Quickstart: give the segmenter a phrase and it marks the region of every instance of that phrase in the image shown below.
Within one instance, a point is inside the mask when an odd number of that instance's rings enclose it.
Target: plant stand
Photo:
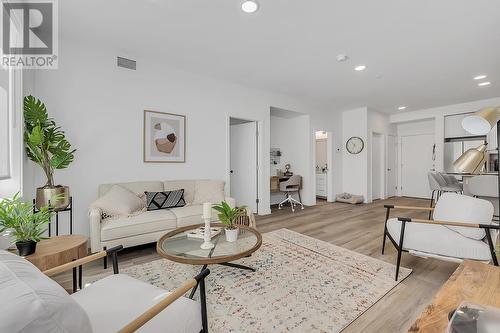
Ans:
[[[56,210],[55,213],[55,235],[59,237],[59,213],[62,212],[69,212],[69,234],[72,235],[73,233],[73,204],[72,197],[70,197],[70,202],[69,206],[62,210]],[[52,221],[51,221],[48,226],[48,236],[51,237],[52,235],[51,224],[52,226]],[[33,209],[34,213],[38,212],[38,210],[35,205],[37,200],[33,199]]]

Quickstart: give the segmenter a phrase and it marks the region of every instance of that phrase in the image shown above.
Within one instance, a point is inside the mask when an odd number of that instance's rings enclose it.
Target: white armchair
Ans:
[[[140,332],[208,333],[204,278],[209,274],[208,268],[171,293],[167,291],[118,273],[117,253],[122,247],[120,246],[106,251],[102,251],[55,268],[42,272],[25,259],[9,252],[0,249],[0,297],[1,301],[0,322],[0,332],[49,333],[77,332],[84,333],[131,333],[140,329]],[[71,295],[48,277],[109,255],[113,257],[114,275],[106,277]],[[196,286],[200,287],[200,303],[182,296]]]
[[[382,254],[384,254],[386,237],[390,240],[398,252],[396,267],[396,281],[398,276],[402,252],[408,252],[413,255],[427,258],[431,257],[446,261],[459,262],[465,259],[492,262],[495,266],[499,266],[494,247],[494,242],[498,235],[499,226],[492,223],[493,211],[493,205],[488,201],[454,193],[444,193],[434,208],[385,205],[386,210],[386,219],[384,227]],[[418,219],[405,217],[390,218],[391,209],[405,209],[429,211],[433,211],[433,220]]]

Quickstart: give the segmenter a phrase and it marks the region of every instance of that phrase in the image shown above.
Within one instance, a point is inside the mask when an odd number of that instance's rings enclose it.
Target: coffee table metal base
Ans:
[[[253,272],[257,271],[253,268],[248,266],[232,263],[221,263],[217,265],[219,265],[231,267],[240,269],[245,270],[249,270]],[[191,299],[193,298],[198,286],[196,285],[192,290],[189,296],[190,300]],[[202,270],[201,268],[200,272],[207,268],[208,265],[203,265]]]

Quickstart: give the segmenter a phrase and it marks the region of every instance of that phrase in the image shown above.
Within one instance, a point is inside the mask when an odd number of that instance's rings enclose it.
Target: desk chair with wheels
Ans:
[[[278,208],[282,209],[283,204],[287,202],[290,203],[293,213],[295,210],[295,206],[300,205],[302,210],[304,207],[301,200],[300,192],[302,177],[299,175],[293,175],[286,181],[280,183],[280,192],[284,192],[286,197],[283,201],[279,203]],[[298,194],[299,200],[297,200],[291,196],[294,192]]]

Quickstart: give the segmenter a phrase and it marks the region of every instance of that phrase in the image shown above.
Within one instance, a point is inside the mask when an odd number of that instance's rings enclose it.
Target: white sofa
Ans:
[[[92,252],[97,252],[103,249],[121,245],[129,247],[155,242],[166,233],[178,227],[202,223],[203,202],[217,203],[224,200],[233,207],[237,204],[234,199],[224,195],[224,181],[212,180],[170,180],[166,181],[152,181],[106,184],[99,185],[98,196],[102,197],[115,185],[119,185],[131,191],[139,196],[143,195],[145,191],[156,192],[184,189],[184,198],[187,206],[177,208],[148,211],[132,216],[102,219],[103,213],[101,209],[91,206],[89,210],[91,247]],[[213,210],[212,221],[218,221],[217,214]]]
[[[170,292],[121,274],[108,276],[73,294],[69,295],[64,289],[24,258],[0,249],[0,332],[47,333],[66,333],[70,332],[87,333],[107,333],[116,332],[133,323],[142,322],[139,331],[145,333],[151,332],[194,333],[206,332],[206,303],[201,304],[191,299],[181,296],[198,283],[205,285],[203,279],[209,271],[199,275],[174,291]],[[145,320],[140,320],[140,316],[156,307],[156,312]],[[78,266],[87,257],[73,262]],[[206,294],[200,294],[203,301]]]

